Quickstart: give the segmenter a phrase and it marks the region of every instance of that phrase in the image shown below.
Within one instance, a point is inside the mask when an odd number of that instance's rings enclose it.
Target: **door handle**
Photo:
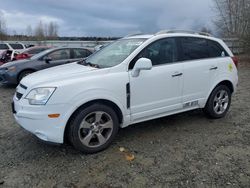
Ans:
[[[172,77],[176,77],[181,76],[184,74],[182,73],[176,73],[172,75]]]
[[[215,66],[214,66],[209,69],[211,70],[217,70],[219,68]]]

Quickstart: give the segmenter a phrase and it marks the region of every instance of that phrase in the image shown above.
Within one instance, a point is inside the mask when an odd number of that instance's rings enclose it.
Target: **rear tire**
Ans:
[[[19,76],[18,77],[18,82],[19,84],[21,80],[28,75],[34,72],[35,71],[28,70],[26,71],[21,72]]]
[[[223,85],[219,85],[212,91],[204,109],[203,110],[206,115],[211,118],[216,119],[224,117],[228,111],[230,107],[231,101],[231,92],[229,88],[227,86]]]
[[[73,146],[78,150],[84,153],[90,154],[91,153],[95,153],[103,150],[110,146],[111,143],[114,139],[118,131],[119,127],[119,123],[117,115],[113,109],[108,106],[101,104],[97,103],[87,107],[79,110],[79,112],[74,115],[71,120],[69,125],[68,134],[68,138]]]

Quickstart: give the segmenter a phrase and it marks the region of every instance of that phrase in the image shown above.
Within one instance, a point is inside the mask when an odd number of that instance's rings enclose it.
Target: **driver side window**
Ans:
[[[50,58],[53,60],[53,61],[66,59],[70,59],[70,53],[69,49],[61,49],[63,50],[58,50],[51,53],[46,56]]]
[[[177,61],[177,47],[175,38],[165,38],[167,39],[162,39],[155,42],[151,44],[142,50],[131,62],[129,66],[129,69],[132,69],[134,66],[137,60],[143,57],[143,58],[147,58],[151,60],[153,66],[165,64],[172,63]]]

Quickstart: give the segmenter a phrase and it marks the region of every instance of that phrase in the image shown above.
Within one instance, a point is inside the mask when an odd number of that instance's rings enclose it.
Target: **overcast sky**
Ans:
[[[213,29],[212,21],[214,14],[212,10],[213,4],[213,0],[0,0],[0,10],[6,21],[7,27],[9,32],[25,33],[28,24],[34,28],[41,19],[45,23],[52,21],[58,22],[59,27],[59,36],[122,36],[134,33],[142,32],[143,33],[153,33],[163,29],[191,29],[196,30],[201,28],[204,26]]]

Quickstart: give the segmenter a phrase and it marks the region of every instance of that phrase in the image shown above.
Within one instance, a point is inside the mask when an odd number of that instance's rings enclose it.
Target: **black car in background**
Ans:
[[[10,62],[7,63],[0,66],[0,83],[5,84],[18,84],[21,80],[23,77],[27,76],[27,75],[40,70],[64,64],[74,62],[87,57],[92,53],[89,49],[83,48],[76,48],[65,47],[61,48],[57,48],[49,49],[33,56],[29,59],[21,60]]]

